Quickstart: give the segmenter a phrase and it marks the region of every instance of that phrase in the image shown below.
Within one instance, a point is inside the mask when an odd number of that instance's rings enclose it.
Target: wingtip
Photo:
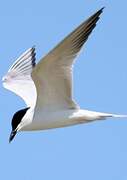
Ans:
[[[104,5],[101,9],[102,10],[106,8]]]
[[[90,18],[93,17],[91,18],[95,17],[98,17],[99,20],[100,18],[101,13],[102,14],[105,7],[102,7],[102,8],[95,12]]]
[[[105,7],[103,7],[97,11],[93,16],[97,16],[99,20],[100,18],[101,13],[102,14]]]
[[[33,44],[32,49],[36,49],[36,45],[34,45]]]
[[[98,12],[102,13],[105,8],[105,6],[103,6]]]

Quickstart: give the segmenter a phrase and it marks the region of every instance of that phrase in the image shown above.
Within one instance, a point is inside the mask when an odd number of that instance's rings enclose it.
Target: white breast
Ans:
[[[97,119],[99,114],[96,112],[89,111],[85,110],[77,109],[78,110],[72,109],[73,110],[69,109],[71,110],[54,111],[36,111],[33,117],[33,120],[21,129],[22,131],[41,130],[55,128],[63,127],[77,124],[89,122]]]

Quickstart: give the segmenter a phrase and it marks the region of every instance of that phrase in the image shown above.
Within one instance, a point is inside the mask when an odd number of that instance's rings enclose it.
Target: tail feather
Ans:
[[[120,118],[127,118],[127,115],[122,115],[112,114],[111,117]]]
[[[103,113],[105,114],[100,114],[99,119],[103,119],[104,117],[104,119],[109,118],[127,118],[127,115],[123,115],[119,114],[121,115],[117,114],[111,114]]]

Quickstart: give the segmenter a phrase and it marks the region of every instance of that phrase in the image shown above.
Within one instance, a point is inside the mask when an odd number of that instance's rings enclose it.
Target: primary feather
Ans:
[[[35,105],[36,101],[36,89],[33,81],[31,77],[31,73],[33,69],[35,66],[35,49],[34,47],[29,49],[18,58],[10,68],[8,71],[8,72],[3,78],[3,85],[5,88],[10,90],[21,97],[24,100],[28,107],[33,106]]]
[[[95,27],[97,22],[99,19],[99,17],[103,10],[103,8],[102,8],[84,22],[71,33],[61,42],[51,51],[43,58],[40,61],[37,65],[32,72],[32,77],[36,86],[37,92],[37,105],[35,105],[41,109],[55,110],[56,109],[74,109],[78,108],[77,104],[74,101],[72,95],[72,73],[74,60],[79,52],[81,48],[88,38],[90,34]]]
[[[4,87],[14,92],[22,98],[26,103],[29,108],[24,109],[19,111],[13,116],[12,126],[12,132],[10,138],[11,141],[14,137],[17,131],[27,131],[48,129],[68,126],[81,123],[85,123],[97,120],[100,120],[112,117],[127,117],[126,115],[119,115],[108,113],[104,113],[92,111],[84,110],[80,109],[73,99],[72,76],[73,67],[74,61],[83,46],[87,40],[89,36],[95,27],[97,22],[98,21],[103,10],[102,8],[85,21],[79,26],[71,33],[43,58],[42,57],[40,61],[35,67],[35,47],[29,49],[17,59],[17,61],[12,65],[7,74],[3,79],[3,83]]]

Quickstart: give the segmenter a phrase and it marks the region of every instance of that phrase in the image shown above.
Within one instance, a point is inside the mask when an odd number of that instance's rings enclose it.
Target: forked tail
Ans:
[[[112,115],[108,117],[122,118],[127,118],[127,115],[123,115],[111,114]]]
[[[100,119],[101,119],[105,118],[103,119],[108,118],[127,118],[127,115],[123,115],[119,114],[121,115],[115,114],[111,114],[103,113],[105,114],[100,114],[99,120]]]

